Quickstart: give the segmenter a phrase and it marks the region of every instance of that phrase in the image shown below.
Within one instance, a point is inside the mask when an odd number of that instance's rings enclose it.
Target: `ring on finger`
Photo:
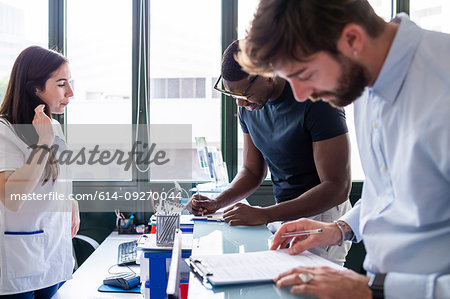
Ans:
[[[313,275],[310,273],[301,273],[299,274],[298,275],[298,276],[302,282],[303,283],[308,283],[313,279]]]

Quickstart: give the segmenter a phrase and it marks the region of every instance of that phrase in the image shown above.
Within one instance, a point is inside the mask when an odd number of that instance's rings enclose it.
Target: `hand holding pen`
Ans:
[[[320,228],[317,229],[301,231],[297,231],[288,233],[285,233],[281,236],[284,237],[292,237],[301,236],[305,236],[313,234],[321,233],[324,231]]]
[[[316,221],[305,218],[302,218],[298,220],[284,223],[277,232],[274,237],[272,245],[270,249],[272,250],[285,248],[290,242],[289,254],[298,254],[310,248],[320,247],[339,244],[342,238],[341,233],[335,223],[329,223]]]
[[[191,214],[198,216],[202,216],[216,212],[218,208],[217,209],[217,204],[215,200],[211,199],[206,196],[200,195],[197,191],[197,194],[194,194],[189,202],[186,207]]]

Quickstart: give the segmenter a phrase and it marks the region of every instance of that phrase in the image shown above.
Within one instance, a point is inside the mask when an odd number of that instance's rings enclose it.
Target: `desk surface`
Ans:
[[[82,299],[106,298],[110,299],[115,298],[126,298],[130,299],[137,298],[143,299],[142,294],[120,293],[103,293],[97,291],[98,287],[102,284],[103,278],[109,276],[108,272],[108,268],[114,264],[117,260],[118,246],[121,243],[138,239],[136,235],[118,235],[117,232],[112,232],[106,239],[80,267],[73,275],[73,279],[66,282],[58,291],[52,299],[75,299],[84,298]],[[114,267],[111,271],[126,271],[127,267]],[[139,266],[137,265],[132,267],[135,272],[139,273]]]
[[[53,298],[58,299],[67,299],[120,298],[128,299],[143,298],[141,294],[119,293],[102,293],[97,291],[104,277],[108,276],[108,268],[117,261],[117,248],[120,243],[137,239],[137,235],[119,235],[113,231],[99,247],[81,266],[74,274],[72,280],[68,281],[61,287]],[[232,227],[222,222],[206,222],[200,221],[195,223],[192,254],[216,254],[260,251],[269,249],[272,239],[272,234],[265,226],[247,227],[242,226]],[[242,298],[248,299],[281,298],[311,298],[291,295],[288,289],[279,289],[272,283],[266,283],[217,287],[210,289],[206,288],[196,276],[190,272],[188,299],[207,298],[225,298],[229,299]],[[139,272],[139,266],[133,266],[134,271]],[[113,271],[119,271],[116,266]]]
[[[264,226],[257,226],[249,227],[241,226],[231,227],[225,223],[213,223],[197,222],[194,227],[193,244],[192,254],[198,255],[205,254],[240,253],[268,250],[272,241],[272,233]],[[276,287],[274,283],[265,283],[241,285],[225,286],[210,288],[205,287],[197,276],[191,270],[189,281],[189,290],[188,299],[205,298],[225,298],[230,299],[243,298],[247,299],[282,298],[311,298],[306,296],[302,297],[292,295],[289,291],[289,288],[280,289]]]

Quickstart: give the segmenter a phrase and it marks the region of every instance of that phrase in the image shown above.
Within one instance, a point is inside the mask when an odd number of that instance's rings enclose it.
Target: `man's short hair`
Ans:
[[[246,38],[241,47],[241,52],[238,56],[238,60],[243,69],[251,74],[260,73],[271,73],[274,64],[288,60],[305,61],[308,57],[322,50],[336,56],[338,52],[337,43],[345,26],[351,23],[360,25],[372,38],[380,35],[384,29],[384,22],[374,11],[367,0],[261,0],[255,14]]]
[[[231,81],[239,81],[243,79],[248,78],[249,74],[247,72],[243,71],[241,65],[235,60],[235,56],[239,51],[239,41],[235,40],[227,47],[223,54],[222,64],[221,69],[221,73],[224,80]]]

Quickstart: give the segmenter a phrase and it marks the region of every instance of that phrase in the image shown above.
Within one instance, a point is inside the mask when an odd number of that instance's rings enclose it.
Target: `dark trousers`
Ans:
[[[59,283],[52,286],[42,289],[23,293],[8,295],[0,295],[0,299],[49,299],[56,293],[58,289],[60,284]]]

